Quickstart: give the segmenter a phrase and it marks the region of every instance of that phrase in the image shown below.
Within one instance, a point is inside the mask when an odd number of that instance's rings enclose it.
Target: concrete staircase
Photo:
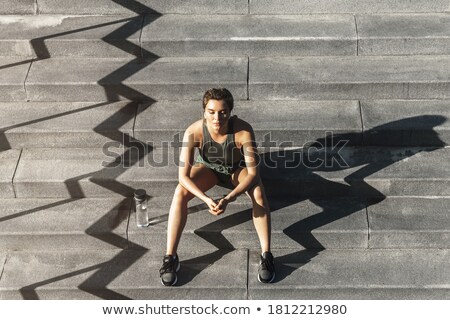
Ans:
[[[2,0],[0,14],[0,299],[450,299],[450,147],[450,1],[382,1],[190,0],[178,1],[150,0],[132,1]],[[252,223],[250,202],[243,196],[230,206],[227,213],[217,219],[206,212],[205,205],[195,199],[190,203],[189,216],[179,252],[182,263],[177,288],[161,287],[158,271],[164,251],[167,213],[177,178],[178,149],[183,129],[201,116],[201,98],[205,89],[215,86],[229,87],[236,100],[235,114],[253,124],[263,160],[261,170],[272,210],[273,248],[277,266],[277,280],[267,286],[256,282],[259,245]],[[150,195],[151,225],[147,228],[136,228],[131,195],[136,188],[145,188]],[[226,191],[216,186],[209,194],[220,196]]]

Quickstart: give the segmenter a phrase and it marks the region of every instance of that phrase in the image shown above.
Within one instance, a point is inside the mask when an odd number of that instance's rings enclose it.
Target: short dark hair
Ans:
[[[214,100],[221,100],[225,101],[226,104],[230,111],[233,109],[234,105],[234,100],[232,95],[230,91],[225,88],[211,88],[206,91],[203,97],[203,109],[205,109],[207,104],[208,104],[209,100],[213,99]]]

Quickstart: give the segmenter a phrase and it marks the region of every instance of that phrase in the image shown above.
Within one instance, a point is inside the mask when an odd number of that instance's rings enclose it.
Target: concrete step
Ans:
[[[0,47],[0,56],[17,56],[43,59],[60,56],[87,56],[110,57],[120,57],[141,56],[141,50],[139,40],[140,33],[143,22],[143,17],[129,16],[86,16],[50,15],[34,15],[32,16],[0,16],[0,32],[1,36]]]
[[[149,15],[145,19],[141,42],[146,52],[159,56],[238,56],[246,55],[251,56],[328,55],[356,55],[357,40],[354,17],[350,15],[298,15],[294,16],[226,15],[210,15],[206,16],[190,15],[165,15],[159,18]]]
[[[436,0],[428,2],[417,0],[381,0],[376,2],[368,0],[354,0],[340,1],[331,3],[325,0],[310,1],[306,0],[230,0],[225,2],[217,0],[178,0],[174,1],[156,0],[143,0],[136,2],[98,0],[94,2],[87,0],[74,1],[66,0],[1,0],[0,14],[56,14],[89,15],[93,14],[104,15],[112,15],[134,13],[158,13],[165,14],[169,13],[184,14],[258,14],[289,14],[332,13],[373,13],[382,12],[386,13],[399,12],[449,12],[449,5],[448,0]]]
[[[274,144],[278,146],[293,146],[303,145],[324,137],[331,132],[337,135],[347,136],[350,144],[354,145],[361,144],[362,137],[361,132],[361,121],[358,101],[240,101],[236,101],[233,111],[239,118],[246,120],[251,119],[251,123],[255,133],[256,142],[262,146],[269,146]],[[140,105],[134,128],[134,137],[139,140],[158,147],[164,142],[171,144],[172,142],[182,140],[183,134],[188,124],[201,119],[202,109],[200,101],[177,101],[171,102],[160,101],[153,103],[145,103]]]
[[[362,57],[307,57],[251,58],[249,70],[247,73],[247,58],[164,58],[140,61],[118,58],[103,59],[95,58],[54,58],[33,62],[28,73],[29,64],[16,59],[7,59],[5,67],[0,71],[6,75],[0,84],[0,97],[2,101],[24,100],[25,92],[29,101],[72,101],[159,100],[196,100],[211,86],[226,86],[232,91],[236,99],[247,99],[247,74],[249,78],[249,99],[254,100],[284,100],[389,99],[449,99],[450,65],[450,56],[412,56]]]
[[[29,64],[9,59],[1,72],[7,75],[0,84],[0,97],[3,101],[23,100],[26,92],[29,101],[79,101],[152,100],[196,100],[211,86],[226,86],[232,91],[236,99],[247,99],[247,74],[249,78],[249,99],[254,100],[283,100],[390,99],[449,99],[450,65],[450,56],[392,56],[388,57],[304,57],[255,58],[250,59],[250,67],[247,73],[247,58],[165,58],[141,61],[117,58],[104,59],[92,58],[54,58],[33,62],[27,76]],[[11,94],[11,86],[15,90]]]
[[[450,197],[390,197],[371,200],[368,204],[365,199],[349,198],[286,197],[282,198],[269,198],[272,215],[272,248],[338,249],[431,249],[450,248],[450,215],[447,209],[450,204]],[[0,221],[2,225],[0,232],[0,251],[50,251],[86,249],[144,248],[163,252],[166,248],[167,219],[172,195],[152,197],[149,201],[150,225],[146,228],[137,228],[131,198],[37,199],[1,199],[0,204]],[[189,203],[188,220],[181,239],[180,250],[188,251],[193,247],[211,250],[220,249],[258,249],[260,245],[251,219],[251,203],[245,196],[229,205],[225,214],[219,217],[212,216],[200,200],[194,199]]]
[[[415,146],[442,146],[450,144],[450,125],[447,120],[450,116],[449,100],[369,100],[360,102],[348,100],[349,101],[236,101],[235,113],[242,119],[251,119],[257,144],[262,147],[273,146],[287,147],[308,145],[317,140],[331,141],[323,138],[332,134],[350,142],[346,145]],[[118,141],[125,145],[132,137],[155,147],[177,144],[181,141],[186,125],[201,118],[201,101],[159,101],[152,103],[144,103],[120,102],[0,102],[0,133],[0,149],[15,149],[35,147],[99,147],[111,141]]]
[[[234,111],[241,119],[250,119],[255,132],[256,142],[261,146],[303,146],[332,134],[342,140],[349,140],[348,145],[377,145],[408,146],[441,146],[450,144],[450,100],[385,100],[341,101],[286,101],[237,101]],[[187,124],[199,120],[200,102],[179,101],[171,102],[162,101],[140,105],[134,128],[135,139],[157,146],[161,146],[163,141],[170,143],[181,138],[174,138],[178,133],[181,137]]]
[[[394,249],[398,248],[407,249],[417,248],[428,249],[450,248],[450,215],[447,209],[450,204],[450,197],[390,197],[371,200],[368,204],[364,199],[352,198],[310,198],[304,197],[286,198],[269,198],[272,215],[272,248],[341,249],[361,249],[365,248]],[[190,202],[188,221],[181,240],[180,249],[188,250],[193,247],[217,249],[250,248],[259,249],[259,242],[251,218],[251,203],[244,197],[240,202],[230,204],[225,215],[218,218],[209,214],[204,205],[197,201]],[[151,225],[147,228],[137,228],[132,214],[128,231],[130,244],[152,249],[165,250],[166,242],[167,214],[170,206],[171,196],[162,199],[158,197],[150,200],[149,205]]]
[[[270,205],[272,212],[272,248],[296,248],[300,247],[311,249],[336,248],[368,248],[368,232],[367,219],[364,200],[355,198],[344,198],[328,199],[320,198],[308,199],[300,198],[270,198]],[[251,201],[246,197],[241,197],[240,202],[230,204],[225,214],[218,217],[212,215],[206,210],[206,205],[197,200],[190,202],[188,220],[180,242],[179,250],[187,250],[191,248],[226,249],[243,249],[247,248],[260,249],[260,244],[252,220]],[[166,236],[168,212],[172,194],[165,197],[157,197],[149,201],[150,219],[150,226],[146,228],[138,228],[135,223],[134,212],[131,217],[128,232],[130,245],[163,251],[166,249]]]
[[[125,136],[133,136],[133,125],[137,110],[138,104],[133,102],[74,102],[70,103],[64,102],[0,102],[0,112],[3,116],[0,120],[0,130],[2,138],[0,140],[0,149],[19,149],[23,147],[99,147],[111,141],[126,141]]]
[[[15,194],[12,182],[17,165],[21,154],[21,150],[14,150],[10,150],[2,151],[0,153],[0,198],[14,198]]]
[[[178,274],[179,280],[175,288],[164,287],[160,284],[158,270],[161,265],[162,253],[140,250],[79,251],[75,250],[56,252],[8,252],[0,254],[4,269],[0,282],[0,299],[184,299],[187,295],[191,299],[302,299],[324,300],[347,299],[449,299],[449,272],[450,250],[415,250],[338,250],[312,251],[274,250],[277,271],[275,283],[266,286],[257,281],[258,252],[243,250],[227,251],[192,251],[180,252],[181,268]]]
[[[105,57],[156,56],[163,57],[178,56],[183,57],[206,56],[305,56],[368,55],[393,55],[450,54],[449,14],[401,14],[357,15],[342,14],[325,15],[321,14],[309,15],[181,15],[177,14],[137,16],[78,16],[58,15],[0,16],[0,56],[17,56],[44,59],[51,57],[70,56]]]
[[[137,228],[134,211],[130,211],[131,198],[37,199],[3,199],[0,203],[0,221],[2,225],[0,232],[0,250],[47,251],[86,249],[146,248],[163,252],[166,248],[167,217],[172,195],[154,197],[149,200],[149,208],[150,226],[146,228]],[[272,248],[296,248],[300,246],[308,248],[368,248],[368,231],[365,201],[358,199],[269,199],[272,210]],[[212,249],[259,248],[259,242],[251,219],[251,204],[247,198],[241,197],[238,201],[229,205],[227,213],[220,217],[210,215],[202,202],[197,199],[190,202],[188,223],[183,233],[180,249],[188,250],[193,247]]]
[[[189,15],[170,14],[162,16],[148,15],[144,17],[128,16],[77,16],[55,15],[15,16],[0,16],[0,56],[12,56],[35,57],[42,59],[61,56],[121,57],[138,56],[157,56],[161,57],[176,56],[188,57],[201,56],[241,56],[245,55],[258,56],[315,55],[356,55],[357,45],[355,21],[353,15],[326,15],[275,16],[269,18],[265,16],[231,15]]]
[[[450,195],[449,183],[450,177],[450,170],[447,165],[450,159],[450,148],[436,147],[406,147],[402,148],[386,147],[344,147],[341,142],[333,147],[317,147],[304,149],[272,150],[265,150],[262,156],[261,173],[267,192],[271,196],[321,196],[325,195],[379,197],[398,195],[411,196],[443,196]],[[10,159],[11,168],[4,170],[7,178],[14,174],[13,184],[16,196],[22,198],[55,198],[102,197],[116,195],[130,196],[135,188],[145,188],[150,195],[171,195],[177,183],[177,167],[179,156],[171,148],[145,149],[138,144],[128,149],[111,146],[104,148],[54,148],[24,149],[14,175],[16,160]],[[222,195],[224,190],[216,187],[211,194]],[[12,188],[10,179],[9,184],[5,181],[5,187]]]
[[[336,1],[318,0],[314,1],[306,0],[250,0],[250,14],[289,14],[312,13],[382,13],[405,12],[450,12],[449,0],[439,0],[427,2],[419,0],[393,0],[395,1],[385,0],[374,1],[368,0],[356,0]]]
[[[25,60],[18,58],[12,58],[4,57],[0,59],[0,101],[25,101],[26,99],[25,80],[29,70],[31,64],[31,60]]]
[[[421,54],[438,55],[450,53],[450,14],[428,14],[394,14],[372,15],[360,15],[356,16],[356,20],[358,31],[358,55],[398,55]]]
[[[368,207],[368,222],[370,227],[369,244],[370,248],[448,248],[450,244],[449,223],[450,216],[449,212],[450,198],[446,197],[418,197],[414,198],[406,197],[389,197]]]
[[[249,74],[249,97],[253,100],[283,100],[360,99],[442,99],[449,98],[450,86],[450,56],[402,56],[368,57],[360,56],[358,57],[296,57],[256,58],[250,59]]]
[[[0,230],[0,250],[43,251],[62,251],[72,249],[109,249],[126,248],[128,245],[127,232],[130,209],[131,199],[116,197],[115,198],[93,199],[4,199],[0,200],[0,220],[2,226]]]
[[[0,0],[0,14],[4,15],[5,14],[20,14],[24,15],[29,14],[34,14],[36,11],[36,0],[17,0],[13,1],[9,0]]]
[[[232,91],[236,99],[247,99],[247,58],[235,58],[163,58],[155,60],[134,60],[119,58],[102,59],[98,58],[55,58],[37,61],[32,64],[25,85],[29,101],[103,101],[132,100],[166,100],[199,99],[208,88],[215,86],[223,86]]]
[[[152,13],[169,14],[167,13],[184,14],[248,14],[248,0],[230,0],[225,2],[218,0],[178,0],[172,1],[158,0],[122,1],[96,0],[95,2],[88,0],[71,1],[67,0],[38,0],[38,12],[44,14],[62,14],[85,15],[95,14],[104,15],[112,15],[134,13],[141,14]]]
[[[272,286],[265,286],[258,282],[254,276],[249,276],[249,299],[275,299],[279,300],[296,299],[300,300],[345,299],[444,299],[450,298],[449,281],[449,274],[446,270],[449,266],[450,250],[424,250],[416,249],[414,250],[326,250],[321,252],[282,250],[274,251],[275,260],[279,265],[276,283]],[[257,253],[252,252],[249,261],[249,274],[253,275],[257,270]]]
[[[187,295],[191,299],[246,299],[247,268],[248,250],[226,251],[218,251],[214,252],[197,250],[191,250],[183,254],[183,268],[179,272],[179,281],[176,288],[166,288],[160,282],[158,271],[162,264],[162,252],[153,252],[142,250],[103,250],[85,251],[71,250],[58,252],[15,252],[7,253],[3,275],[0,281],[0,299],[184,299]]]
[[[441,146],[450,144],[450,121],[450,100],[367,100],[361,102],[361,111],[363,127],[363,145],[420,146]]]

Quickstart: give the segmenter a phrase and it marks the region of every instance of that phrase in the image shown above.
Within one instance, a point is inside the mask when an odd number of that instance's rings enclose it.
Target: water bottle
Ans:
[[[135,207],[136,217],[136,223],[138,227],[147,227],[149,224],[149,220],[147,208],[147,196],[146,191],[142,189],[139,189],[134,192]]]

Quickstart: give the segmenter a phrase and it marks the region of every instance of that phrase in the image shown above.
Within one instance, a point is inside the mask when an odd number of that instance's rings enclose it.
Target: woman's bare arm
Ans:
[[[184,188],[207,204],[211,212],[216,210],[216,202],[209,197],[194,183],[190,177],[190,173],[193,165],[194,159],[195,147],[197,146],[198,142],[195,141],[195,124],[192,124],[186,131],[184,135],[180,155],[179,169],[178,174],[179,182]]]
[[[246,177],[224,198],[229,201],[234,201],[235,198],[245,192],[256,183],[259,181],[259,157],[254,136],[253,130],[250,125],[247,124],[245,130],[243,130],[239,138],[243,150],[245,163],[246,163],[247,173]]]

